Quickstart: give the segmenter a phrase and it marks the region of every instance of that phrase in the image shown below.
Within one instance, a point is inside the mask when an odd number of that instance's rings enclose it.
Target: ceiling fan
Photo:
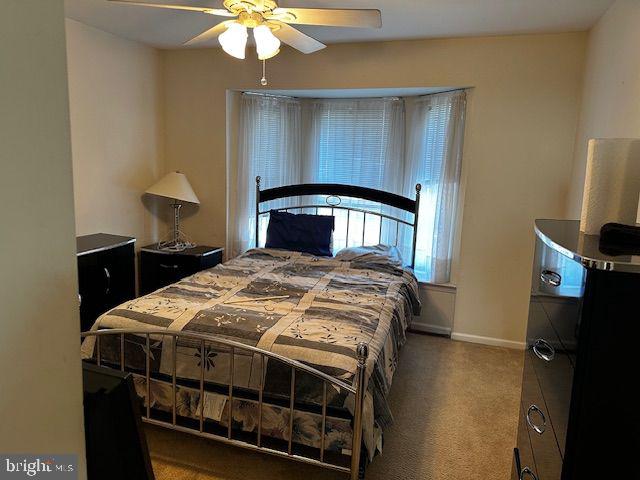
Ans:
[[[244,60],[249,29],[253,29],[258,58],[263,61],[279,54],[281,42],[287,44],[303,53],[308,54],[323,49],[326,45],[290,26],[290,24],[344,27],[357,27],[380,28],[382,24],[380,11],[376,9],[329,9],[307,8],[279,8],[274,0],[223,0],[223,8],[200,7],[181,5],[172,5],[129,0],[108,0],[116,3],[174,10],[190,11],[222,17],[231,18],[206,30],[184,44],[189,45],[207,41],[217,36],[224,51],[237,58]]]

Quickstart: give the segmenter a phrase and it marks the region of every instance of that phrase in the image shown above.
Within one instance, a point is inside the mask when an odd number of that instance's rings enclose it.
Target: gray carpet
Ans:
[[[367,471],[366,480],[430,480],[509,479],[512,451],[515,443],[522,362],[520,352],[453,341],[439,337],[411,334],[401,353],[400,364],[391,392],[390,401],[396,423],[385,435],[384,454],[375,459]],[[188,435],[147,426],[147,434],[157,480],[219,480],[252,479],[268,480],[283,479],[330,480],[345,479],[346,475],[236,448]]]

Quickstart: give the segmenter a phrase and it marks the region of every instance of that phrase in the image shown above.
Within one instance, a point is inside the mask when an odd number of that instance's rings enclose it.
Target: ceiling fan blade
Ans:
[[[273,33],[279,40],[306,54],[313,53],[326,47],[326,45],[292,27],[285,23],[278,21],[273,21],[273,23],[277,24],[279,28],[275,29]]]
[[[219,35],[224,32],[229,24],[234,22],[234,20],[228,20],[222,22],[218,24],[213,27],[206,30],[195,37],[183,43],[183,45],[188,46],[207,41],[217,37]]]
[[[272,18],[285,22],[295,24],[348,27],[359,27],[380,28],[382,24],[381,14],[380,10],[374,9],[326,9],[304,8],[275,8],[272,14]]]
[[[210,14],[213,15],[230,17],[235,16],[234,14],[225,9],[219,9],[204,7],[200,7],[177,5],[173,5],[125,0],[108,0],[111,2],[129,5],[142,6],[165,9],[191,11]]]

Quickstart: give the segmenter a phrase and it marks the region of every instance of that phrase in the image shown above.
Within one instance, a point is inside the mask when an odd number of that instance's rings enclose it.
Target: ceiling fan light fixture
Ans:
[[[256,43],[256,47],[259,60],[266,60],[273,57],[279,53],[281,42],[273,33],[270,27],[265,24],[261,24],[253,29],[253,33]]]
[[[224,51],[228,54],[239,59],[245,59],[245,55],[246,45],[248,37],[247,28],[239,23],[234,22],[228,25],[227,30],[218,36],[218,39]]]

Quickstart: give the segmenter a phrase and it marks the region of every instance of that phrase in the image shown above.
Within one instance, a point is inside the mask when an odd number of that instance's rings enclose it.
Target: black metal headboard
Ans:
[[[382,235],[382,218],[396,223],[395,244],[398,242],[400,224],[413,229],[411,264],[412,268],[415,263],[416,243],[421,184],[415,186],[416,196],[415,200],[396,194],[371,188],[352,185],[319,183],[315,184],[301,184],[284,186],[260,190],[261,177],[259,175],[256,179],[256,214],[255,237],[256,247],[259,246],[259,216],[269,214],[269,210],[262,211],[259,207],[262,203],[284,198],[303,196],[326,195],[325,204],[309,204],[289,206],[275,209],[283,211],[311,209],[315,208],[316,214],[320,208],[330,208],[333,214],[334,209],[347,211],[346,237],[348,242],[349,237],[350,213],[354,211],[363,214],[362,237],[362,243],[364,246],[365,236],[365,228],[367,215],[372,215],[380,218],[380,227],[378,235],[379,243]],[[396,208],[413,214],[413,221],[408,221],[399,217],[364,208],[350,207],[342,205],[342,197],[365,200]]]

